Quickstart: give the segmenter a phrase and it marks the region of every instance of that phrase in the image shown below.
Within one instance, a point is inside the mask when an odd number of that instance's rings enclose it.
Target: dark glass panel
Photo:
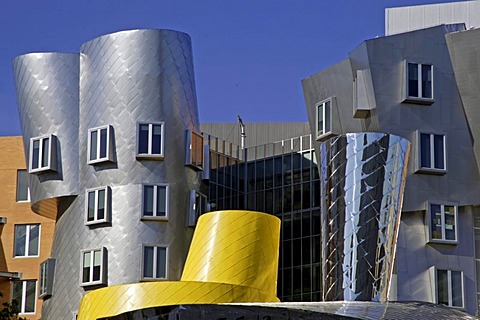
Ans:
[[[106,158],[107,154],[107,129],[105,128],[100,130],[100,154],[99,158]]]
[[[143,208],[143,215],[148,216],[153,216],[153,211],[154,191],[154,187],[152,186],[144,186],[144,190],[143,201],[144,201]]]
[[[147,154],[149,153],[148,149],[149,139],[149,125],[147,124],[140,124],[139,126],[138,149],[138,153],[141,154]]]
[[[408,96],[413,97],[419,97],[418,86],[418,64],[408,63]]]
[[[49,156],[50,150],[49,143],[50,145],[50,140],[49,138],[45,138],[43,139],[42,140],[42,167],[48,167],[49,163]]]
[[[155,124],[151,126],[153,127],[152,141],[152,144],[151,149],[152,147],[151,153],[157,155],[163,153],[161,152],[162,144],[162,135],[161,137],[162,129],[162,125],[160,124]]]
[[[434,135],[434,160],[435,168],[438,169],[445,169],[445,164],[444,157],[445,159],[444,140],[444,136],[442,135]]]
[[[424,133],[420,134],[420,145],[421,167],[424,168],[431,168],[431,153],[430,138],[430,134],[422,134]]]

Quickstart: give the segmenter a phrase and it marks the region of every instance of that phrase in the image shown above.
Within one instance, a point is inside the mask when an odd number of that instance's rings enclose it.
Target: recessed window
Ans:
[[[190,166],[195,169],[201,170],[203,168],[204,156],[203,136],[201,134],[194,132],[190,130],[187,130],[186,141],[186,164]]]
[[[17,302],[17,310],[19,314],[30,314],[35,313],[36,295],[36,280],[25,280],[23,281],[13,281],[12,296],[12,300]]]
[[[436,269],[436,293],[437,303],[451,307],[463,308],[464,306],[463,271],[445,270],[440,270]]]
[[[113,161],[113,130],[112,126],[103,126],[98,128],[88,129],[88,163],[93,164],[108,161]]]
[[[331,132],[331,119],[332,99],[327,100],[322,102],[316,106],[316,136],[317,140],[323,137]]]
[[[83,250],[82,253],[82,260],[81,267],[82,265],[81,284],[83,286],[104,284],[105,279],[104,275],[105,271],[104,261],[106,254],[106,248],[99,248],[101,249]]]
[[[433,104],[433,66],[430,64],[422,64],[416,63],[406,62],[406,94],[405,101],[409,102],[425,104]]]
[[[419,166],[421,171],[445,173],[446,169],[446,142],[445,135],[441,134],[419,133]]]
[[[90,189],[86,191],[86,217],[85,223],[88,225],[92,224],[109,222],[110,195],[110,189],[107,187],[100,187],[102,188]]]
[[[199,216],[206,212],[207,212],[207,196],[195,190],[191,190],[190,192],[189,203],[189,207],[188,222],[187,226],[195,226]]]
[[[157,246],[143,245],[143,280],[150,280],[167,279],[167,247],[163,246]]]
[[[17,170],[17,184],[16,201],[19,202],[30,202],[29,189],[27,177],[28,173],[27,170]]]
[[[29,168],[29,173],[37,173],[45,171],[56,171],[56,140],[54,135],[45,136],[33,138],[30,139]]]
[[[161,184],[159,185],[143,185],[143,199],[142,218],[154,218],[166,219],[168,216],[168,185]]]
[[[450,242],[457,243],[457,213],[458,207],[454,205],[439,204],[431,203],[429,205],[430,227],[430,240],[434,242]]]
[[[53,282],[55,263],[55,259],[49,259],[43,261],[40,265],[40,279],[39,298],[45,298],[52,296]]]
[[[14,257],[37,257],[39,254],[40,232],[40,224],[33,224],[31,225],[15,225],[15,240]]]
[[[142,158],[153,158],[159,159],[163,158],[164,152],[164,145],[163,141],[164,133],[164,123],[138,123],[137,150],[137,157]]]

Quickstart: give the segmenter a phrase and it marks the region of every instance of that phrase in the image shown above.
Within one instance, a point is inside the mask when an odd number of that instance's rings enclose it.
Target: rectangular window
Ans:
[[[330,99],[320,103],[316,107],[316,134],[317,140],[323,137],[331,132],[331,108],[332,100]]]
[[[444,270],[440,270],[436,269],[436,291],[437,303],[452,307],[464,308],[463,279],[463,271]]]
[[[446,169],[446,146],[445,135],[439,134],[419,133],[419,164],[420,170],[424,171],[445,173]]]
[[[103,284],[105,280],[104,272],[104,260],[106,256],[106,251],[105,247],[100,249],[84,250],[82,252],[82,259],[81,264],[82,268],[81,279],[81,284],[82,286]]]
[[[150,280],[167,279],[167,247],[163,246],[157,246],[143,245],[143,280]]]
[[[433,66],[430,64],[406,63],[406,71],[407,75],[406,86],[406,100],[412,102],[417,102],[430,104],[433,103]]]
[[[55,259],[49,258],[41,263],[40,266],[40,279],[39,298],[46,298],[52,296],[53,282],[55,263]]]
[[[15,225],[15,231],[14,238],[15,236],[14,251],[14,257],[38,257],[39,253],[40,231],[40,224],[34,224],[32,225]]]
[[[109,222],[110,197],[110,189],[107,187],[100,187],[102,188],[90,189],[86,191],[86,217],[85,223],[88,225],[92,224]]]
[[[162,159],[164,154],[164,123],[138,123],[137,144],[137,158],[147,158]]]
[[[143,201],[142,218],[160,218],[164,219],[168,217],[168,185],[143,185]]]
[[[49,170],[56,171],[56,140],[54,135],[45,136],[33,138],[30,139],[29,168],[29,173],[36,173]]]
[[[458,207],[454,205],[439,204],[431,203],[429,205],[430,227],[430,240],[434,242],[450,242],[457,243],[457,215]]]
[[[17,184],[16,201],[19,202],[29,202],[30,200],[29,193],[29,189],[27,177],[28,173],[27,170],[17,170]]]
[[[186,145],[186,164],[196,169],[203,169],[204,155],[203,137],[201,134],[194,132],[190,130],[187,130]]]
[[[190,192],[189,203],[189,207],[188,222],[187,226],[195,226],[199,216],[206,212],[207,212],[207,196],[195,190],[191,190]]]
[[[88,130],[88,163],[93,164],[108,161],[113,161],[113,127],[108,125],[103,127],[93,128]]]
[[[16,301],[17,306],[17,310],[19,314],[28,314],[35,313],[36,295],[36,280],[25,280],[23,281],[14,281],[12,291],[12,301]]]

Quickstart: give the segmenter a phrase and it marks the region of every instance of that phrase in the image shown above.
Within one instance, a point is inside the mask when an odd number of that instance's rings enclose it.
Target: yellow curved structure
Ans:
[[[127,284],[98,289],[85,294],[80,305],[78,319],[82,320],[112,317],[127,312],[155,307],[183,304],[210,304],[240,302],[278,302],[276,291],[280,229],[280,220],[274,216],[258,212],[246,211],[218,211],[205,214],[199,218],[182,276],[180,281],[162,281]]]

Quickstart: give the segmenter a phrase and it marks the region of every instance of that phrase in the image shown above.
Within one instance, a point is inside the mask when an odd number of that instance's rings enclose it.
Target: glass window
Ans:
[[[453,205],[438,204],[430,203],[429,207],[430,213],[430,241],[453,242],[457,242],[457,206]]]
[[[203,167],[204,156],[203,151],[204,151],[203,147],[204,147],[203,137],[201,134],[188,130],[187,133],[187,144],[186,153],[187,157],[186,160],[186,164],[191,166],[195,168],[202,169]]]
[[[167,247],[161,246],[153,246],[143,245],[143,279],[167,279]]]
[[[464,308],[463,283],[463,271],[443,270],[436,270],[436,285],[437,303],[452,307]]]
[[[106,249],[102,248],[100,249],[86,250],[82,251],[82,260],[81,264],[82,266],[81,285],[91,285],[102,284],[104,281],[104,256]]]
[[[55,144],[53,135],[44,136],[30,139],[29,169],[29,173],[35,173],[50,170],[56,170],[56,160],[54,156]]]
[[[168,185],[143,185],[143,207],[142,216],[145,218],[166,218],[168,215]]]
[[[317,124],[316,128],[317,134],[316,132],[317,139],[321,138],[323,136],[331,132],[331,99],[329,99],[317,105],[316,110],[316,114]]]
[[[109,216],[108,212],[110,205],[110,189],[107,187],[100,187],[102,188],[91,189],[86,191],[86,225],[91,224],[107,222],[109,221]]]
[[[445,171],[446,169],[445,135],[440,134],[436,134],[420,133],[420,146],[419,150],[420,158],[420,170],[424,169],[436,171]]]
[[[12,291],[12,300],[16,302],[17,310],[19,314],[24,314],[35,313],[36,295],[36,280],[25,280],[23,281],[14,281]]]
[[[44,298],[48,297],[52,295],[53,280],[55,263],[55,259],[49,259],[43,261],[40,265],[40,279],[39,298]]]
[[[15,225],[15,230],[14,257],[38,257],[39,253],[40,224],[35,224],[31,225]]]
[[[91,164],[107,161],[113,161],[113,139],[112,141],[113,133],[113,126],[101,126],[103,127],[93,128],[88,130],[89,135],[88,140],[88,163]]]
[[[407,63],[407,97],[429,99],[433,99],[433,66],[428,64]]]
[[[191,190],[190,193],[190,198],[188,222],[188,226],[195,226],[199,216],[207,212],[207,196],[195,190]]]
[[[28,175],[27,170],[17,170],[17,184],[16,201],[19,202],[26,202],[30,201],[29,192],[29,188],[28,184],[27,175]]]
[[[158,158],[163,158],[164,145],[163,141],[164,133],[164,123],[138,123],[137,148],[137,157]]]

